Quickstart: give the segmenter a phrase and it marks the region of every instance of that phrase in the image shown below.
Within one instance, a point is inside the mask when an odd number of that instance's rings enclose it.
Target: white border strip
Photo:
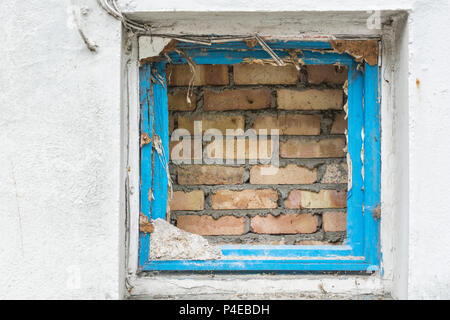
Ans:
[[[139,164],[140,154],[140,137],[139,130],[140,114],[139,91],[139,72],[138,49],[138,43],[137,38],[135,35],[131,40],[132,51],[128,65],[127,82],[129,99],[128,122],[128,161],[129,195],[129,241],[128,269],[127,274],[133,276],[137,273],[138,266],[139,228],[139,222],[140,202],[139,198],[140,168]]]
[[[198,296],[212,297],[217,295],[228,296],[232,295],[241,296],[269,295],[274,298],[281,296],[288,296],[314,298],[325,298],[339,295],[344,297],[356,299],[366,295],[389,297],[382,280],[377,276],[344,276],[316,275],[312,276],[276,275],[215,275],[214,278],[208,275],[190,275],[181,276],[169,275],[146,276],[136,279],[131,293],[134,298],[156,299],[161,297]]]

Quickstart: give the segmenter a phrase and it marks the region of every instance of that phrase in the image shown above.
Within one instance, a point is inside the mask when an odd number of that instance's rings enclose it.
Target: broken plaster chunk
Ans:
[[[140,36],[138,42],[139,40],[139,60],[146,59],[158,56],[164,51],[171,41],[171,39],[167,38],[158,37],[144,36]]]
[[[209,244],[207,240],[201,236],[184,231],[174,226],[162,219],[158,218],[159,219],[153,220],[154,230],[150,238],[150,260],[209,260],[220,259],[223,257],[220,248],[217,246]]]
[[[139,230],[144,233],[152,233],[154,229],[154,225],[151,223],[149,221],[148,217],[141,213],[140,212],[139,221]]]
[[[371,66],[377,65],[379,52],[378,45],[378,40],[336,40],[334,41],[329,41],[334,50],[341,54],[345,52],[346,53],[354,57],[357,62],[365,61]]]

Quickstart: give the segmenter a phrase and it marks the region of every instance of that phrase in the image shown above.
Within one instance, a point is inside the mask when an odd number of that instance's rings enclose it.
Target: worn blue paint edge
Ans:
[[[349,246],[317,246],[283,245],[270,246],[258,245],[248,245],[244,246],[240,245],[222,245],[221,249],[224,256],[249,256],[262,257],[266,256],[271,257],[322,257],[345,256],[352,256],[353,252],[352,248]]]
[[[327,41],[278,41],[264,40],[272,50],[281,49],[299,49],[306,50],[304,49],[325,50],[331,50],[332,48],[331,44]],[[212,50],[217,49],[240,50],[249,50],[253,51],[258,50],[263,50],[263,48],[258,44],[251,48],[249,48],[246,42],[242,41],[232,41],[234,42],[222,43],[217,43],[210,46],[183,42],[178,43],[176,48],[185,49],[201,49]]]
[[[236,64],[240,63],[245,59],[272,59],[270,55],[265,51],[237,51],[217,50],[209,51],[197,49],[187,49],[183,52],[197,64]],[[325,52],[325,53],[309,51],[303,51],[302,54],[298,54],[298,57],[302,59],[305,64],[332,64],[337,63],[349,66],[353,64],[353,58],[347,54],[342,54]],[[181,54],[177,52],[168,53],[172,63],[177,64],[183,64],[187,63],[185,57]],[[291,57],[287,51],[275,50],[275,53],[281,58],[286,58]]]
[[[161,261],[153,261],[146,263],[143,267],[143,271],[233,271],[378,271],[378,266],[369,264],[363,261],[347,260],[330,260],[326,261],[314,260],[272,260],[274,259],[260,260],[252,259],[250,260],[215,260],[201,261],[183,260]]]
[[[364,107],[365,127],[364,154],[364,162],[365,172],[364,187],[365,191],[364,195],[365,229],[365,235],[366,239],[365,248],[365,254],[368,263],[378,265],[380,261],[379,222],[381,210],[380,192],[381,180],[381,155],[380,124],[381,120],[380,109],[379,78],[379,69],[377,65],[371,66],[366,63],[365,66]]]
[[[364,200],[363,179],[362,175],[363,161],[361,157],[361,152],[363,144],[363,139],[361,134],[364,124],[363,110],[364,78],[362,72],[358,70],[357,64],[353,63],[348,72],[348,150],[350,157],[352,171],[350,171],[352,178],[352,185],[348,192],[347,201],[347,243],[353,248],[355,256],[359,256],[364,254],[364,244],[365,240],[364,227],[363,206]]]
[[[153,188],[152,211],[152,220],[159,218],[166,219],[166,214],[168,190],[168,177],[165,166],[168,165],[169,157],[169,147],[168,149],[169,138],[168,125],[169,127],[168,116],[168,102],[165,66],[165,62],[161,62],[153,64],[153,77],[154,81],[153,86],[155,106],[154,114],[155,118],[154,126],[155,130],[154,134],[158,136],[161,140],[163,153],[160,156],[154,149],[154,165]]]
[[[152,138],[153,130],[153,99],[151,79],[151,68],[149,64],[146,64],[141,67],[139,71],[140,91],[140,102],[141,112],[140,117],[141,121],[140,126],[141,134],[147,133]],[[140,170],[141,174],[140,193],[140,212],[151,219],[151,213],[150,202],[148,201],[148,197],[152,184],[152,148],[150,143],[146,145],[142,146],[140,156]],[[142,266],[148,261],[149,253],[149,248],[150,238],[149,234],[139,233],[139,265]]]

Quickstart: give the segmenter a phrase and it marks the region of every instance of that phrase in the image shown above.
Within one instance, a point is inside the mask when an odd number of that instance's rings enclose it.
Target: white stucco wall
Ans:
[[[125,222],[122,202],[123,182],[123,147],[125,139],[123,86],[123,50],[120,24],[101,10],[95,0],[58,0],[21,2],[6,0],[0,3],[1,39],[0,107],[0,298],[119,298],[123,296]],[[120,5],[133,17],[156,20],[161,32],[204,32],[248,33],[256,31],[277,36],[303,36],[306,32],[315,35],[334,29],[336,33],[360,34],[363,30],[362,14],[368,10],[404,10],[410,12],[406,25],[395,32],[391,54],[393,70],[391,85],[383,85],[383,95],[390,90],[391,103],[383,102],[384,155],[383,174],[383,254],[388,264],[383,280],[395,280],[387,287],[398,298],[450,298],[450,292],[450,234],[447,230],[450,224],[448,197],[450,174],[449,148],[450,102],[448,77],[450,66],[446,59],[450,30],[448,1],[407,0],[273,1],[192,1],[170,0],[162,2],[121,0]],[[96,54],[89,51],[71,20],[71,5],[90,9],[78,19],[84,34],[98,45]],[[349,15],[348,11],[355,11],[349,28],[342,24]],[[312,22],[319,17],[333,17],[329,24]],[[347,11],[340,20],[338,14],[325,11]],[[249,11],[258,12],[247,18]]]
[[[123,253],[122,237],[124,223],[120,211],[120,174],[121,116],[120,112],[121,54],[121,28],[118,22],[100,10],[96,1],[73,1],[91,10],[79,21],[86,35],[98,45],[97,53],[91,53],[86,47],[71,20],[71,2],[58,0],[40,1],[8,1],[0,2],[1,44],[0,107],[0,298],[85,298],[116,299],[121,297]]]
[[[446,1],[416,1],[410,22],[409,91],[409,183],[410,187],[409,198],[409,264],[408,293],[410,298],[450,298],[450,234],[448,230],[450,223],[449,183],[450,179],[450,136],[448,135],[450,119],[450,90],[448,53],[450,49],[450,24],[448,18],[450,14],[450,3]]]

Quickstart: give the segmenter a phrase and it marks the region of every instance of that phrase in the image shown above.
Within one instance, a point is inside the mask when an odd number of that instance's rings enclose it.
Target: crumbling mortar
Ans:
[[[282,235],[264,234],[260,234],[249,232],[243,235],[235,236],[203,236],[212,244],[255,244],[265,244],[269,245],[275,242],[278,243],[288,245],[294,245],[301,241],[324,241],[324,232],[320,230],[312,234],[288,234]]]
[[[204,190],[205,197],[204,202],[204,210],[212,210],[212,200],[211,196],[212,192],[210,191]]]
[[[345,137],[345,134],[334,134],[332,135],[322,134],[320,135],[280,135],[279,138],[280,142],[285,142],[291,139],[296,139],[296,138],[309,141],[313,140],[317,142],[318,142],[322,139],[336,138],[341,137]],[[343,157],[336,157],[338,158],[334,158],[334,159],[341,158]],[[301,158],[304,159],[310,159],[308,158]],[[323,158],[326,159],[332,159],[330,158]],[[309,158],[312,159],[317,159],[315,158]]]
[[[245,130],[253,128],[254,121],[257,117],[266,115],[267,116],[298,115],[321,115],[327,121],[332,121],[337,114],[342,114],[342,110],[326,110],[328,111],[320,110],[279,110],[271,106],[265,109],[247,110],[235,110],[221,111],[217,110],[205,111],[203,109],[203,96],[202,94],[201,99],[197,100],[197,108],[193,111],[170,111],[172,116],[179,115],[195,119],[196,115],[200,121],[202,114],[211,116],[216,115],[223,116],[224,114],[227,116],[245,116]],[[330,130],[320,130],[325,134]],[[331,128],[332,123],[328,126]],[[268,134],[270,134],[269,130]]]
[[[270,107],[272,110],[276,110],[278,109],[277,98],[277,90],[273,89],[271,89],[270,102]]]
[[[251,224],[251,222],[249,216],[245,216],[244,227],[244,234],[247,234],[252,231]]]
[[[320,182],[322,182],[323,177],[326,171],[326,169],[328,165],[329,164],[323,164],[318,167],[318,172],[317,170],[318,177],[317,181]]]
[[[330,89],[342,89],[342,84],[322,83],[318,84],[314,84],[310,83],[305,80],[298,81],[294,84],[243,84],[235,85],[232,78],[228,85],[210,85],[194,86],[194,88],[201,88],[207,90],[211,90],[215,92],[221,92],[225,90],[238,89],[259,89],[263,88],[275,91],[279,89],[315,89],[319,90]],[[175,88],[178,90],[185,90],[189,89],[189,86],[168,86],[168,90],[174,90]],[[304,76],[307,77],[307,75]]]
[[[274,209],[246,209],[224,210],[219,210],[207,209],[199,211],[172,211],[171,215],[171,219],[175,220],[180,216],[190,215],[201,216],[212,216],[215,220],[225,216],[244,217],[250,217],[261,216],[265,217],[268,215],[272,215],[276,217],[282,214],[290,215],[291,214],[310,214],[319,217],[324,213],[329,212],[346,212],[346,208],[336,209],[338,208],[315,209],[295,209],[278,208]]]
[[[345,240],[347,236],[346,232],[325,232],[324,236],[324,240],[331,243],[337,243],[345,241]]]
[[[308,76],[307,72],[306,65],[302,65],[300,66],[299,75],[299,80],[297,84],[297,88],[299,89],[303,89],[308,88],[312,85],[308,83]]]
[[[307,191],[318,192],[321,190],[338,190],[342,191],[346,190],[346,184],[330,184],[317,183],[313,184],[309,184],[279,185],[261,185],[251,184],[229,185],[179,185],[177,184],[173,186],[173,191],[179,191],[188,192],[196,190],[202,190],[206,194],[215,194],[217,190],[229,190],[236,191],[249,190],[272,189],[276,190],[280,192],[284,199],[286,198],[288,193],[293,190],[302,190]]]

